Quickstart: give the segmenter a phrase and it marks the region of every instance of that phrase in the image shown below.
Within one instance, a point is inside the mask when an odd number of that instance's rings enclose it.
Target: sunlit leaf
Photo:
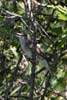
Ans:
[[[19,87],[15,87],[17,88],[13,90],[10,95],[12,96],[13,95],[20,89],[20,86],[17,86]]]
[[[10,45],[10,49],[15,56],[16,57],[18,57],[18,55],[16,51],[16,48],[11,46]]]
[[[57,18],[65,21],[67,21],[67,13],[66,15],[61,13],[60,13],[57,15],[59,17]]]

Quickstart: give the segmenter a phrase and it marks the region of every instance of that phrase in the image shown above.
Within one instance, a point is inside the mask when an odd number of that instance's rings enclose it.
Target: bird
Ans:
[[[16,35],[19,39],[21,46],[21,47],[23,51],[24,56],[27,58],[32,59],[32,41],[30,37],[29,36],[29,35],[22,33],[16,33]],[[38,44],[36,47],[36,56],[38,56],[37,62],[40,63],[41,62],[44,67],[45,65],[45,68],[50,72],[48,73],[52,74],[52,72],[50,68],[46,59],[45,58],[47,57],[42,56],[42,53]],[[41,54],[40,55],[40,53],[41,53]]]
[[[31,42],[31,41],[28,36],[27,38],[27,35],[22,33],[17,33],[16,35],[19,39],[21,46],[21,47],[23,51],[25,56],[29,58],[31,58],[32,55],[31,50],[31,46],[30,48]]]

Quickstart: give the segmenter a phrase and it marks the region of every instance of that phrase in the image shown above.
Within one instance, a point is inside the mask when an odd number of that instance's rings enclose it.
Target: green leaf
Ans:
[[[56,9],[60,12],[64,14],[67,14],[67,9],[66,8],[59,5],[60,6],[56,6]]]
[[[66,21],[67,21],[67,14],[65,14],[59,13],[58,15],[58,19],[60,19]]]
[[[66,8],[59,5],[57,6],[51,5],[46,6],[49,8],[55,9],[60,12],[64,14],[67,14],[67,9]]]
[[[17,56],[18,58],[18,55],[16,51],[16,48],[11,46],[10,45],[10,49],[16,58]]]
[[[2,6],[2,2],[0,0],[0,8]]]
[[[17,88],[13,90],[10,95],[12,96],[13,95],[20,89],[20,86],[17,86],[19,87],[15,87]]]
[[[62,34],[63,32],[62,27],[55,27],[53,28],[52,26],[52,32],[58,34]]]

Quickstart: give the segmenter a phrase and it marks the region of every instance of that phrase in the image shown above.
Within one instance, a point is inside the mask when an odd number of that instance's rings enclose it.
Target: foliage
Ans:
[[[31,12],[33,17],[31,17],[30,12],[28,8],[28,4],[26,7],[25,2],[27,0],[1,0],[0,3],[0,98],[6,100],[16,100],[14,99],[21,100],[48,100],[46,99],[55,100],[66,100],[67,98],[67,1],[65,0],[43,0],[39,0],[39,2],[35,4],[34,1],[36,0],[32,0],[32,10]],[[29,59],[25,57],[19,40],[17,36],[15,35],[18,33],[23,33],[27,35],[31,38],[32,44],[32,59]],[[49,71],[46,67],[46,61],[51,71],[51,74]],[[37,52],[36,50],[38,45],[40,51]]]

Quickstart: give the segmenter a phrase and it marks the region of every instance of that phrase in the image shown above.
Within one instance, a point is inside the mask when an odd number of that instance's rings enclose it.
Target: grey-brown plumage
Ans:
[[[32,41],[30,38],[29,36],[28,38],[28,36],[21,33],[17,33],[17,38],[18,36],[21,46],[21,47],[23,51],[24,56],[31,59],[32,57],[32,53],[31,49]],[[37,48],[38,50],[38,45],[36,49],[38,53],[35,54],[38,54],[37,57],[38,55],[39,57],[38,57],[37,62],[42,64],[42,66],[43,66],[48,70],[51,75],[52,73],[52,72],[46,59],[45,59],[40,56],[39,56],[39,53],[38,51]],[[39,49],[40,49],[40,48],[39,47]]]

